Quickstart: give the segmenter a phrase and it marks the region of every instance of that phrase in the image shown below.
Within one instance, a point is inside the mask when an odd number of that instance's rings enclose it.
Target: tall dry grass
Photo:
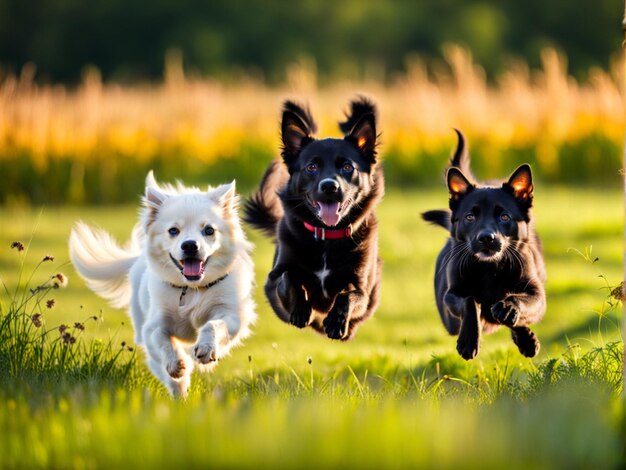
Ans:
[[[278,123],[281,102],[288,97],[308,102],[319,119],[321,134],[338,134],[336,123],[350,98],[361,91],[374,99],[381,110],[382,152],[397,175],[439,171],[444,164],[440,157],[448,153],[455,140],[450,127],[463,129],[495,174],[511,166],[497,156],[506,150],[518,151],[518,158],[536,162],[545,177],[557,178],[566,158],[575,166],[577,153],[584,152],[588,167],[604,161],[622,145],[624,117],[618,63],[609,71],[591,69],[588,82],[578,83],[567,74],[566,59],[549,48],[542,53],[543,68],[531,71],[525,63],[515,62],[493,83],[488,82],[481,67],[473,62],[471,52],[453,44],[445,47],[445,62],[425,64],[417,58],[407,61],[407,73],[386,83],[337,81],[323,87],[316,83],[315,64],[306,60],[289,67],[287,83],[277,89],[254,79],[243,79],[235,83],[220,83],[208,78],[185,76],[180,55],[169,55],[163,83],[128,85],[103,83],[97,70],[86,71],[83,82],[74,90],[62,85],[39,85],[34,82],[35,66],[26,66],[19,77],[7,75],[0,84],[0,164],[17,180],[22,172],[30,173],[33,180],[46,186],[46,175],[62,173],[55,185],[71,188],[58,198],[87,199],[92,186],[84,171],[89,167],[111,183],[117,174],[139,166],[142,172],[157,160],[173,160],[168,171],[176,173],[176,164],[188,158],[209,165],[240,157],[243,148],[258,154],[265,161],[278,151]],[[22,158],[20,170],[12,163]],[[619,155],[608,158],[612,162],[619,162]],[[24,158],[30,162],[23,168]]]

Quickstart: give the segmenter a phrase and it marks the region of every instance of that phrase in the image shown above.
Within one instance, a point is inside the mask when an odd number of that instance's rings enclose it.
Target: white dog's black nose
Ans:
[[[339,188],[339,184],[336,180],[329,178],[325,178],[327,179],[322,180],[319,185],[319,189],[322,193],[329,194],[333,194],[338,192]]]
[[[198,251],[198,246],[196,241],[194,240],[186,240],[181,244],[181,248],[185,254],[196,254]]]

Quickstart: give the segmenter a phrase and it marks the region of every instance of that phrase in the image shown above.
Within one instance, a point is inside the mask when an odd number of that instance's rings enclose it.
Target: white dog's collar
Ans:
[[[190,286],[184,285],[186,286],[181,286],[170,283],[170,286],[174,288],[182,289],[179,301],[179,306],[184,306],[184,297],[189,287]],[[223,276],[215,280],[210,282],[206,285],[194,287],[194,289],[208,289],[212,287],[217,284],[228,276],[228,273]]]

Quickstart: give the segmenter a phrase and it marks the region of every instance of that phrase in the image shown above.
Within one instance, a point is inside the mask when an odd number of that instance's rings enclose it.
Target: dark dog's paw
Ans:
[[[312,310],[310,306],[307,302],[304,302],[299,305],[296,305],[296,307],[290,314],[290,323],[295,326],[299,328],[303,328],[309,325],[312,321]]]
[[[335,304],[323,322],[325,332],[330,339],[337,339],[341,340],[346,339],[349,335],[349,324],[350,298],[348,295],[342,294],[335,299]]]
[[[289,314],[289,323],[299,328],[303,328],[309,325],[312,320],[312,312],[310,304],[306,301],[302,295],[298,296],[298,293],[290,281],[286,271],[282,275],[276,286],[276,292],[284,308]]]
[[[323,320],[324,329],[327,335],[331,339],[338,339],[338,340],[347,338],[348,334],[348,329],[349,323],[346,316],[342,315],[335,315],[331,313]]]
[[[500,323],[507,326],[511,327],[515,326],[517,322],[519,317],[519,313],[516,306],[511,302],[504,300],[498,302],[491,307],[491,312],[495,320]]]
[[[538,353],[540,349],[540,343],[536,335],[529,329],[525,327],[517,328],[511,330],[513,340],[522,355],[529,358],[535,357]]]
[[[296,292],[289,279],[286,271],[281,276],[276,285],[276,293],[286,311],[290,311],[293,309],[296,299]]]
[[[466,339],[459,335],[457,342],[457,351],[462,358],[466,360],[470,360],[474,358],[478,355],[479,351],[479,338],[471,339]]]

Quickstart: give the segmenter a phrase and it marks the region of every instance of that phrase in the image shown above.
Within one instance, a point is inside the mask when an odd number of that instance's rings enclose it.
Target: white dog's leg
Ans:
[[[146,284],[146,263],[143,258],[139,258],[132,267],[129,273],[129,277],[132,288],[132,293],[130,301],[130,312],[135,334],[135,343],[143,346],[144,340],[142,333],[145,321],[145,313],[149,310],[150,299]]]
[[[191,349],[191,353],[194,359],[201,364],[205,364],[216,361],[228,353],[233,339],[239,331],[241,326],[241,322],[237,311],[223,309],[213,315],[211,319],[200,329],[198,339],[196,343]]]
[[[141,345],[144,343],[144,339],[142,333],[143,314],[139,300],[136,294],[134,292],[131,298],[130,309],[131,317],[134,329],[134,340],[136,344]]]
[[[148,322],[145,326],[143,333],[144,338],[146,342],[146,348],[149,358],[149,364],[152,371],[166,386],[174,396],[186,396],[188,386],[189,386],[191,373],[193,369],[193,362],[181,345],[158,324],[153,322]]]
[[[173,397],[180,398],[186,398],[191,376],[190,372],[179,379],[173,379],[164,369],[162,365],[159,361],[155,360],[149,356],[147,362],[150,370],[153,374],[158,379],[164,384],[168,391]]]

